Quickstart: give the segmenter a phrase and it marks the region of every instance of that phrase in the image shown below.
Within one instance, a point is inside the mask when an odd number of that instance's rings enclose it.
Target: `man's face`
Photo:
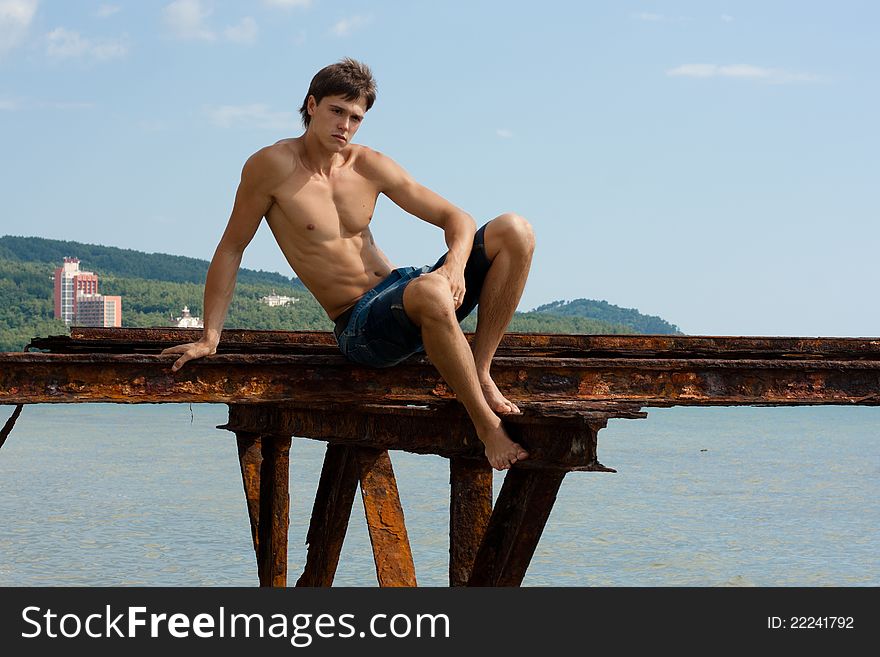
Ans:
[[[362,97],[354,101],[345,100],[342,96],[326,96],[318,104],[311,95],[308,101],[307,108],[310,115],[309,131],[315,134],[324,145],[331,150],[340,150],[349,144],[357,131],[364,117],[366,110],[366,100]]]

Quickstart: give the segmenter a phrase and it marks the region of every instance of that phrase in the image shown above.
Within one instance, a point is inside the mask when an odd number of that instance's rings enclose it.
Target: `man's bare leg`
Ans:
[[[491,363],[499,344],[520,300],[528,275],[535,243],[533,231],[527,221],[517,215],[508,213],[497,217],[488,224],[485,231],[486,255],[492,263],[485,279],[479,300],[478,318],[473,347],[473,352],[478,379],[488,405],[497,413],[519,413],[518,407],[502,395],[490,375]]]
[[[427,355],[468,412],[480,440],[484,443],[486,456],[492,466],[499,470],[506,470],[516,461],[528,458],[528,453],[508,436],[499,417],[492,410],[487,403],[481,388],[471,349],[456,319],[448,282],[439,274],[428,273],[421,276],[406,286],[403,299],[405,313],[421,328],[422,338]]]

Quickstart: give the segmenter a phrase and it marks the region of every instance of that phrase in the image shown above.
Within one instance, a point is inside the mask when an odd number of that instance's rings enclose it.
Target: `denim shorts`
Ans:
[[[349,360],[372,367],[390,367],[424,350],[420,328],[406,315],[403,305],[403,296],[406,286],[420,275],[436,270],[445,262],[446,253],[432,266],[398,268],[362,296],[356,304],[337,318],[334,333],[340,349]],[[475,232],[473,246],[465,268],[465,298],[455,313],[459,322],[466,318],[478,304],[481,290],[491,263],[487,258],[484,241],[485,225]]]

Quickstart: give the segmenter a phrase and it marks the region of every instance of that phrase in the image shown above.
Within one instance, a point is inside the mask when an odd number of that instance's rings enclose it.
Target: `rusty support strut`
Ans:
[[[479,459],[452,457],[450,461],[450,507],[449,584],[454,587],[467,585],[477,552],[486,530],[492,510],[492,493],[493,475],[491,466],[485,458]]]
[[[256,434],[236,431],[240,464],[257,563],[260,587],[285,587],[287,582],[287,559],[289,516],[289,452],[292,438],[288,435]]]
[[[260,485],[260,470],[262,462],[262,452],[260,435],[246,432],[236,432],[236,436],[241,473],[255,553],[259,555]]]
[[[17,404],[12,414],[0,431],[0,449],[2,447],[20,415],[23,408],[23,404]]]
[[[558,491],[566,472],[562,470],[529,470],[514,468],[508,471],[474,563],[473,571],[468,586],[520,586],[555,501]]]
[[[348,525],[358,481],[358,471],[354,449],[348,446],[330,443],[327,449],[316,495],[307,536],[308,550],[306,564],[296,586],[328,587],[332,585]]]
[[[414,564],[397,487],[388,451],[365,447],[353,447],[358,467],[363,502],[376,568],[378,582],[381,587],[413,587],[417,585]]]

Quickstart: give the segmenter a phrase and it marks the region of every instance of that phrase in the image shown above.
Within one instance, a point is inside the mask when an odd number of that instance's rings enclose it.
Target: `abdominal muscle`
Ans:
[[[392,271],[393,267],[383,253],[373,244],[368,229],[350,237],[320,235],[319,230],[314,230],[315,237],[311,239],[294,239],[294,235],[278,229],[278,222],[267,216],[268,222],[285,257],[296,274],[324,309],[332,320],[351,307],[368,291],[376,285]]]

